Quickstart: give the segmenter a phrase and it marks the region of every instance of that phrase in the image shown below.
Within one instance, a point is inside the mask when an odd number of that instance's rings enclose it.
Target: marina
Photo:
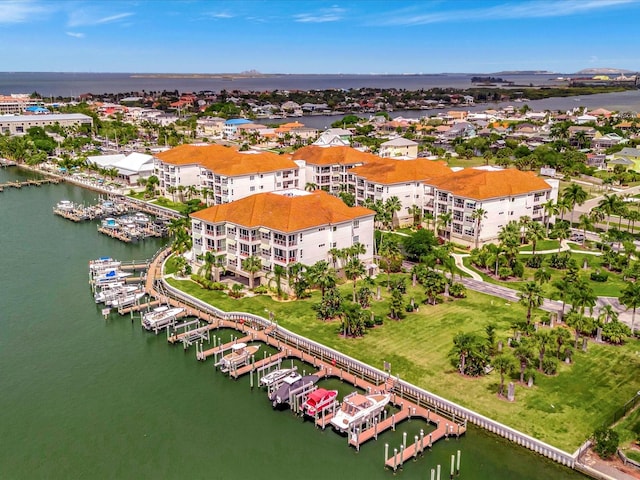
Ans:
[[[212,358],[205,362],[194,361],[194,350],[207,350],[206,342],[199,348],[168,348],[165,335],[151,335],[139,326],[139,314],[160,305],[157,300],[140,300],[140,305],[121,309],[122,317],[113,310],[105,322],[100,308],[87,293],[87,260],[104,255],[122,260],[122,269],[152,256],[162,243],[156,239],[126,244],[95,235],[95,226],[87,222],[74,225],[56,220],[47,206],[66,198],[76,203],[91,202],[95,195],[64,183],[23,192],[5,192],[0,210],[2,246],[12,252],[0,273],[2,324],[0,346],[3,368],[0,384],[4,393],[0,400],[0,422],[4,429],[0,441],[0,477],[5,478],[79,478],[90,470],[97,478],[201,478],[207,474],[222,478],[240,478],[260,472],[265,476],[285,479],[338,477],[389,479],[392,472],[383,468],[385,444],[390,444],[390,453],[401,447],[404,432],[409,442],[427,426],[417,418],[408,419],[380,436],[378,442],[368,442],[358,450],[344,447],[348,439],[328,429],[315,428],[286,411],[274,411],[261,388],[250,389],[251,377],[248,373],[231,379],[214,371]],[[400,475],[407,480],[429,478],[429,470],[449,463],[451,455],[462,450],[460,478],[486,480],[505,477],[533,480],[581,478],[579,474],[469,424],[470,430],[458,440],[437,441],[421,460],[406,462]],[[322,387],[348,393],[353,386],[334,376],[318,381]],[[222,327],[210,331],[220,337],[211,346],[231,342],[230,332]],[[50,249],[39,249],[37,239],[51,238]],[[195,309],[185,303],[189,317],[179,322],[190,321]],[[41,271],[56,272],[56,283]],[[234,329],[232,334],[240,338],[249,336]],[[263,362],[264,346],[254,365]],[[41,292],[38,302],[33,302],[33,291]],[[202,446],[212,446],[206,455],[202,455]],[[29,349],[24,343],[17,338],[29,338]],[[344,374],[354,369],[343,363]],[[312,367],[297,364],[299,372]],[[144,276],[139,267],[134,276]],[[23,222],[25,215],[34,221]]]

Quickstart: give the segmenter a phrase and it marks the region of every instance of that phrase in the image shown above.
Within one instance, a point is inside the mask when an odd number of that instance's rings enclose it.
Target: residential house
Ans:
[[[379,156],[383,158],[410,159],[415,159],[418,155],[418,143],[414,141],[402,137],[398,137],[383,143],[380,145]]]
[[[256,276],[256,285],[278,265],[285,268],[294,263],[310,266],[322,260],[330,261],[329,251],[334,248],[341,249],[350,247],[357,243],[364,245],[366,252],[359,257],[365,263],[372,263],[374,248],[374,212],[364,207],[349,207],[341,200],[323,191],[308,192],[294,189],[292,190],[255,194],[233,202],[208,208],[191,214],[193,245],[194,254],[199,255],[211,251],[224,256],[226,270],[247,279],[252,275],[242,268],[242,260],[254,255],[261,260],[262,270]]]
[[[223,134],[225,138],[232,139],[236,138],[237,132],[237,126],[251,123],[251,121],[247,119],[241,118],[236,119],[230,119],[225,122],[223,130]]]
[[[348,130],[339,128],[331,128],[322,133],[318,139],[312,145],[323,146],[350,146],[352,136],[352,132]]]
[[[625,147],[618,152],[612,154],[612,161],[608,162],[608,166],[618,164],[625,165],[629,169],[640,172],[640,148]],[[624,162],[620,161],[622,160],[627,160]]]
[[[154,159],[152,155],[134,152],[127,155],[123,154],[92,156],[87,157],[88,164],[95,164],[102,168],[109,169],[116,169],[118,173],[115,178],[129,185],[136,185],[139,179],[147,178],[154,174]]]

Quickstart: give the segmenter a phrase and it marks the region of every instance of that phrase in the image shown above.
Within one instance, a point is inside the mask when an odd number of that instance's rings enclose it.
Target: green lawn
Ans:
[[[573,365],[560,364],[558,375],[550,378],[538,373],[534,388],[516,385],[516,402],[510,403],[496,397],[499,375],[495,372],[481,378],[462,378],[447,359],[454,336],[459,332],[476,332],[482,334],[489,322],[497,326],[497,339],[506,342],[512,322],[525,318],[525,307],[470,291],[467,298],[430,306],[420,304],[419,312],[410,314],[402,321],[385,320],[385,325],[371,329],[361,339],[346,339],[339,337],[339,322],[320,322],[310,307],[320,299],[316,291],[310,299],[292,302],[277,302],[267,296],[233,299],[221,292],[204,291],[192,282],[170,279],[170,283],[224,310],[245,311],[265,316],[267,311],[273,311],[278,322],[282,326],[381,369],[384,361],[390,362],[394,373],[412,383],[543,440],[571,453],[607,418],[640,389],[640,379],[637,374],[640,363],[640,342],[635,340],[621,347],[590,344],[588,353],[575,352]],[[372,310],[379,315],[387,315],[387,294],[383,287],[383,300],[373,303]],[[412,288],[409,281],[406,303],[413,296],[417,303],[425,299],[421,287]],[[344,295],[350,295],[352,285],[346,284],[340,287]],[[386,280],[380,276],[379,283],[384,284]]]
[[[640,431],[640,407],[636,407],[634,410],[619,422],[615,427],[616,432],[620,435],[620,448],[622,449],[626,456],[640,462],[640,447],[639,449],[640,434],[634,432]]]
[[[558,250],[560,243],[558,240],[542,240],[537,242],[536,247],[536,252],[548,250]],[[532,252],[533,248],[532,244],[521,246],[520,251],[523,252]]]
[[[580,267],[580,274],[587,279],[596,296],[608,296],[617,297],[621,295],[621,290],[625,288],[626,284],[623,280],[621,275],[611,271],[606,282],[596,282],[590,280],[590,274],[597,269],[603,269],[602,261],[600,257],[592,255],[573,252],[572,256]],[[475,271],[482,276],[483,280],[490,283],[504,286],[515,289],[519,289],[526,281],[533,280],[536,269],[525,267],[523,280],[514,280],[502,281],[486,274],[473,266],[469,257],[463,258],[463,264],[467,267]],[[547,268],[551,275],[551,281],[544,286],[545,296],[556,299],[552,283],[563,276],[567,271],[550,268],[544,261],[543,265]],[[521,261],[525,262],[531,255],[520,255]],[[542,254],[543,258],[548,258],[551,254]],[[587,269],[583,268],[586,260]]]

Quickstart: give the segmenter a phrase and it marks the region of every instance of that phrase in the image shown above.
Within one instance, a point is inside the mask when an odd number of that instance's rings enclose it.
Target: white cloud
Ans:
[[[225,19],[234,18],[234,15],[231,14],[226,12],[220,12],[216,13],[211,13],[210,15],[211,17],[221,19]]]
[[[67,30],[66,35],[76,38],[84,38],[85,36],[85,34],[84,33],[76,32],[72,32],[68,31]]]
[[[324,23],[342,20],[344,17],[345,10],[336,6],[334,6],[327,9],[323,9],[312,13],[304,13],[293,15],[294,21],[302,23]]]
[[[83,26],[88,26],[104,24],[117,22],[126,18],[128,18],[134,15],[134,13],[129,12],[105,16],[101,16],[95,12],[79,9],[71,12],[69,17],[68,26],[72,27]]]
[[[506,3],[485,8],[458,10],[450,10],[432,13],[421,14],[407,10],[393,13],[387,18],[375,23],[385,25],[418,25],[451,22],[524,19],[557,17],[577,15],[619,6],[637,3],[637,0],[566,0],[562,1],[550,0],[534,0],[518,3]]]
[[[24,22],[33,20],[34,15],[48,13],[51,9],[36,2],[19,0],[2,0],[0,3],[0,24],[22,23]]]

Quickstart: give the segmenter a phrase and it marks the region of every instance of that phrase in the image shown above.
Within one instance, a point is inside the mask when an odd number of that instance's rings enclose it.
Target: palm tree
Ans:
[[[514,365],[513,358],[505,354],[500,354],[495,357],[492,362],[493,367],[497,369],[500,374],[500,385],[498,395],[500,396],[504,396],[504,380],[505,374],[509,374],[514,370]]]
[[[548,236],[549,226],[551,218],[559,214],[560,213],[558,205],[551,199],[542,205],[546,214],[545,220],[546,234],[545,236]]]
[[[317,262],[307,270],[308,278],[311,285],[319,287],[321,291],[321,295],[323,299],[327,288],[333,287],[337,282],[335,271],[331,269],[327,261],[322,260]]]
[[[402,204],[397,196],[392,196],[386,200],[384,204],[384,208],[386,213],[389,218],[391,225],[392,229],[394,225],[394,219],[396,216],[396,212],[399,212],[402,208]]]
[[[259,257],[255,256],[251,256],[242,260],[241,266],[243,270],[249,274],[249,282],[250,280],[249,288],[252,290],[254,287],[254,282],[255,274],[262,269],[262,261]]]
[[[387,288],[390,288],[390,274],[394,263],[402,259],[402,254],[397,241],[383,237],[379,250],[380,261],[382,260],[383,267],[387,274]]]
[[[330,258],[333,265],[333,269],[337,271],[337,262],[340,257],[339,258],[340,253],[339,255],[340,250],[339,249],[334,247],[334,248],[329,249],[328,254]]]
[[[474,242],[475,248],[478,248],[479,238],[480,233],[482,225],[482,221],[487,218],[487,211],[481,207],[477,207],[474,211],[471,216],[472,219],[475,223],[474,233],[475,235]]]
[[[609,195],[605,194],[598,204],[596,208],[603,212],[607,217],[607,226],[606,231],[609,231],[611,215],[616,214],[620,209],[622,202],[617,195],[613,194]]]
[[[582,245],[584,246],[585,241],[586,237],[586,231],[594,228],[594,223],[593,223],[591,215],[587,214],[581,214],[578,221],[578,228],[581,228],[583,231]]]
[[[279,300],[282,296],[282,279],[286,274],[286,268],[281,265],[275,264],[273,270],[273,276],[272,280],[275,282],[276,286],[277,297]]]
[[[458,367],[460,373],[464,374],[466,367],[466,360],[473,352],[476,347],[476,339],[474,335],[469,333],[458,333],[453,339],[454,346],[452,352],[459,360]]]
[[[531,360],[531,349],[529,343],[527,339],[522,339],[515,349],[514,352],[514,356],[518,362],[520,367],[520,382],[524,384],[524,373]]]
[[[570,295],[570,291],[574,283],[567,277],[563,277],[556,280],[552,284],[555,290],[559,297],[562,301],[562,316],[565,310],[566,302]]]
[[[529,224],[526,234],[526,240],[532,243],[532,255],[535,255],[536,250],[537,242],[544,239],[546,235],[544,228],[540,223],[534,221]]]
[[[542,289],[538,283],[529,281],[522,286],[519,295],[519,303],[527,307],[527,325],[531,324],[530,323],[532,310],[541,306],[543,302]]]
[[[634,334],[635,320],[636,309],[640,306],[640,283],[630,283],[621,291],[622,295],[620,296],[619,301],[628,308],[632,308],[632,316],[631,331],[632,335]]]
[[[211,280],[212,272],[212,268],[216,260],[216,256],[213,252],[207,251],[201,258],[204,262],[198,271],[198,275],[204,276],[207,280]]]
[[[574,348],[578,349],[579,338],[580,340],[581,333],[592,330],[593,325],[593,321],[589,318],[576,311],[572,311],[567,317],[567,324],[575,330],[575,335]]]
[[[571,213],[570,220],[571,226],[573,223],[573,216],[574,210],[576,205],[582,205],[588,198],[588,193],[579,185],[575,183],[571,183],[563,189],[562,195],[564,200],[570,205]]]
[[[356,300],[357,279],[365,274],[366,270],[364,265],[360,259],[354,256],[348,262],[344,267],[345,275],[353,281],[353,291],[352,300],[355,304]]]
[[[599,315],[598,319],[602,324],[606,324],[612,321],[617,321],[619,316],[617,312],[612,305],[606,304],[599,309]]]
[[[560,252],[562,247],[562,241],[567,239],[571,236],[571,232],[569,224],[567,221],[562,220],[555,223],[552,229],[552,232],[559,241],[558,252]]]
[[[411,214],[413,218],[413,225],[414,227],[418,226],[421,222],[422,218],[422,210],[420,206],[414,204],[413,206],[407,207],[407,210],[410,216]]]
[[[308,191],[314,191],[318,189],[319,188],[317,184],[312,182],[307,182],[305,186],[305,190]]]
[[[445,212],[447,213],[442,213],[438,216],[437,220],[438,230],[443,230],[445,235],[443,236],[447,239],[446,232],[447,226],[452,223],[452,213],[450,212]]]
[[[534,344],[538,351],[538,356],[539,364],[538,369],[543,372],[543,363],[545,354],[547,347],[552,343],[552,339],[549,330],[540,330],[536,331],[533,337]]]
[[[543,267],[541,267],[536,270],[534,274],[534,280],[540,285],[549,282],[551,278],[551,274],[547,268]]]

